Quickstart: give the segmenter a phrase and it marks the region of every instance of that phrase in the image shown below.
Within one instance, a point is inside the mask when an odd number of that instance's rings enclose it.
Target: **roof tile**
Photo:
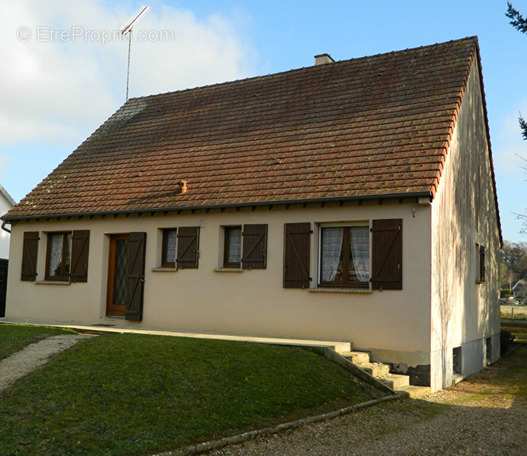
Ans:
[[[7,214],[7,219],[175,209],[346,198],[385,197],[408,194],[433,194],[442,168],[456,117],[473,60],[477,54],[477,38],[467,38],[458,41],[312,67],[227,83],[129,100],[25,198]],[[175,188],[180,179],[188,180],[188,191],[181,195]]]

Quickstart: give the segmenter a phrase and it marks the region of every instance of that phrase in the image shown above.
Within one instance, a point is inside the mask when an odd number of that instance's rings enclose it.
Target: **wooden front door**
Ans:
[[[109,264],[108,273],[107,296],[107,316],[115,316],[124,317],[126,312],[127,296],[128,256],[128,248],[129,234],[122,234],[118,235],[112,235],[110,239]]]
[[[124,317],[129,320],[140,321],[142,318],[144,286],[145,264],[146,233],[137,232],[126,234],[110,235],[110,244],[107,293],[107,316],[113,316]]]

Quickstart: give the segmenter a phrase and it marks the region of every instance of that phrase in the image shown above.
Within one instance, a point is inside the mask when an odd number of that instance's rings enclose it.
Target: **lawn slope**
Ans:
[[[51,455],[60,454],[83,455],[115,455],[148,454],[280,422],[341,406],[368,401],[383,394],[369,386],[358,381],[337,365],[315,354],[300,349],[247,343],[127,334],[106,334],[79,343],[5,392],[0,402],[0,455]]]

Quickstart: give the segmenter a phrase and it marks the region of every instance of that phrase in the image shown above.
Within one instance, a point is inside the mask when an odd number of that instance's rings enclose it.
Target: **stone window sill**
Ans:
[[[174,267],[155,267],[157,268],[152,268],[152,272],[178,272],[179,269]]]
[[[310,292],[319,293],[353,293],[372,294],[372,290],[371,289],[359,288],[326,288],[320,287],[318,288],[310,288],[309,290]]]

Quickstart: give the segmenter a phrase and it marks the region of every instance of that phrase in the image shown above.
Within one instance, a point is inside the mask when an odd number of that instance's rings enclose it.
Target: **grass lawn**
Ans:
[[[8,356],[30,344],[41,340],[50,336],[64,334],[70,334],[74,332],[70,330],[56,328],[36,326],[5,324],[0,324],[0,360]]]
[[[0,455],[125,455],[150,454],[263,426],[370,400],[384,395],[372,387],[358,381],[337,365],[317,355],[300,349],[247,343],[126,334],[105,334],[98,337],[82,341],[30,375],[0,396]],[[0,324],[0,337],[17,330]]]

